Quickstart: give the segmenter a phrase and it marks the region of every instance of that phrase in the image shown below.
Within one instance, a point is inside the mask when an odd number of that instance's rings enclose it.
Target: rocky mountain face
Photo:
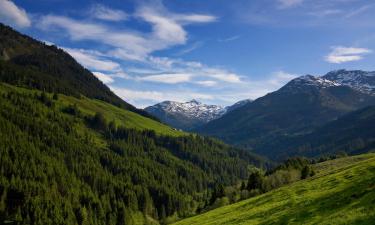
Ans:
[[[152,115],[158,118],[162,121],[176,128],[186,130],[192,130],[220,117],[227,113],[243,106],[252,101],[248,99],[240,101],[230,106],[224,107],[216,105],[210,105],[204,104],[194,99],[184,103],[172,101],[165,101],[149,107],[145,108],[146,111]]]
[[[145,108],[146,111],[152,115],[158,118],[162,121],[176,128],[186,130],[190,130],[202,125],[210,121],[218,118],[223,115],[227,110],[223,107],[215,105],[210,105],[204,104],[196,100],[192,100],[187,102],[182,103],[173,101],[165,101],[149,107]]]
[[[359,91],[373,95],[375,95],[375,72],[369,72],[358,70],[351,71],[343,70],[336,70],[338,71],[333,71],[328,73],[321,78],[331,81],[332,81],[338,84],[348,86]]]

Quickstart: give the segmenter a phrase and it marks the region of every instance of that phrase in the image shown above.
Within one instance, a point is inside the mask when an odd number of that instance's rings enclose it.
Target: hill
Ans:
[[[50,92],[54,92],[77,97],[83,95],[87,97],[101,100],[145,116],[150,116],[149,114],[127,103],[117,96],[88,70],[75,61],[76,60],[63,50],[53,46],[49,46],[28,36],[22,34],[0,23],[0,81],[23,87],[33,88]]]
[[[23,224],[156,224],[167,219],[179,218],[195,214],[198,209],[204,207],[210,196],[210,189],[217,183],[231,185],[248,176],[248,169],[255,165],[261,167],[263,163],[261,159],[212,139],[179,132],[157,122],[101,101],[84,97],[78,98],[26,89],[0,83],[0,223],[13,222]]]
[[[313,177],[275,190],[270,192],[238,203],[213,210],[206,213],[177,222],[176,225],[223,224],[321,224],[372,224],[375,219],[375,154],[367,154],[367,155],[324,162],[315,166],[318,173]]]
[[[340,117],[348,113],[366,106],[375,104],[375,96],[353,87],[320,77],[315,77],[310,75],[306,75],[293,80],[278,90],[245,105],[224,115],[220,118],[212,121],[197,130],[197,132],[207,135],[218,137],[228,143],[246,147],[257,151],[257,146],[267,144],[270,140],[277,139],[284,136],[291,136],[307,134],[321,126]]]

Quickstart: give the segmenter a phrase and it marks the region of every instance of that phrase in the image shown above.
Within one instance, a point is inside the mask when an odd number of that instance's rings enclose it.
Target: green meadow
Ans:
[[[342,158],[317,164],[314,166],[317,173],[314,177],[288,185],[259,196],[230,205],[219,208],[194,217],[177,222],[176,225],[205,224],[203,225],[236,224],[344,224],[374,224],[375,218],[375,154],[372,153],[363,155]]]

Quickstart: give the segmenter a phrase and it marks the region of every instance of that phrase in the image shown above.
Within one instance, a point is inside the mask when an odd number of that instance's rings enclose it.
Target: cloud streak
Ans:
[[[5,23],[8,24],[23,28],[31,26],[31,21],[28,16],[25,10],[21,8],[16,5],[11,1],[7,0],[0,0],[0,21]]]
[[[115,9],[112,9],[103,5],[99,4],[95,4],[97,5],[93,5],[90,10],[89,13],[94,18],[101,19],[99,20],[114,21],[122,21],[127,19],[128,17],[128,15],[123,11]]]
[[[358,61],[364,58],[363,57],[363,56],[372,52],[371,50],[366,48],[348,47],[339,46],[338,46],[331,47],[332,51],[325,57],[325,60],[330,63],[339,64],[354,61]]]

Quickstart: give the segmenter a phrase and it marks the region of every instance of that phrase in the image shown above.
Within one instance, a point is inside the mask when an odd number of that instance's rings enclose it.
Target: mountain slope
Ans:
[[[200,126],[214,119],[218,118],[223,115],[226,111],[224,107],[213,105],[209,105],[203,104],[195,100],[191,100],[191,101],[183,103],[171,101],[165,101],[149,107],[145,108],[147,112],[169,125],[176,128],[186,130],[190,130]]]
[[[325,155],[334,154],[340,152],[345,152],[349,154],[356,154],[365,152],[375,148],[375,106],[370,106],[355,111],[345,115],[316,129],[312,133],[291,137],[282,137],[271,140],[269,142],[257,147],[255,152],[266,155],[274,159],[284,159],[288,157],[297,155],[302,156],[315,157],[321,155]]]
[[[352,111],[366,106],[375,104],[375,97],[334,81],[309,75],[294,79],[279,90],[269,94],[226,114],[220,118],[212,121],[197,130],[200,133],[217,137],[229,143],[235,144],[255,149],[258,146],[280,136],[297,135],[311,132],[316,128],[345,114]]]
[[[232,105],[228,106],[225,108],[226,110],[225,114],[226,113],[230,112],[245,105],[252,102],[254,100],[248,99],[244,99],[246,100],[242,100],[237,102]]]
[[[197,225],[202,224],[206,225],[233,224],[364,224],[372,225],[375,218],[375,209],[374,205],[375,201],[375,154],[368,154],[366,160],[356,162],[356,160],[350,161],[347,165],[338,166],[333,163],[342,164],[341,159],[325,163],[321,167],[318,163],[317,167],[325,170],[319,172],[316,176],[275,190],[265,194],[231,205],[216,209],[200,215],[177,222],[176,225],[188,225],[192,224]],[[325,166],[329,163],[335,166]]]
[[[158,132],[152,131],[126,124],[132,119],[143,119],[140,123],[155,123],[157,122],[97,100],[80,99],[69,96],[58,95],[1,84],[0,91],[0,223],[15,221],[20,224],[134,224],[156,223],[170,217],[183,217],[194,214],[199,208],[203,207],[208,198],[207,191],[218,182],[229,185],[247,177],[249,166],[256,165],[261,166],[262,160],[238,149],[233,148],[215,140],[191,135],[185,135],[160,125]]]
[[[137,109],[133,106],[127,103],[117,96],[105,85],[100,81],[89,71],[76,62],[76,60],[68,54],[55,46],[49,46],[44,44],[25,35],[19,33],[11,28],[0,23],[0,81],[16,85],[69,95],[78,97],[80,95],[105,101],[110,103],[140,114],[144,116],[150,116],[142,110]]]

